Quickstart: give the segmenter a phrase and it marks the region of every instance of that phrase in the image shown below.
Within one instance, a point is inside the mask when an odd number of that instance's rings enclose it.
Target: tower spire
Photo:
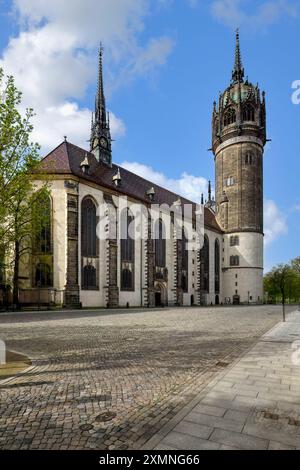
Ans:
[[[103,71],[103,54],[104,50],[101,42],[100,44],[99,53],[98,80],[95,103],[95,109],[94,120],[92,117],[92,127],[90,143],[91,145],[91,150],[95,155],[97,159],[111,165],[111,144],[110,125],[108,115],[106,111],[106,107],[104,90]]]
[[[104,49],[102,43],[100,43],[99,54],[99,59],[98,80],[98,84],[96,102],[96,115],[99,121],[105,124],[106,124],[106,108],[104,91],[103,70],[103,55]]]
[[[242,62],[240,48],[239,29],[237,29],[236,32],[236,38],[235,57],[234,68],[232,74],[232,81],[234,84],[238,83],[242,83],[244,79],[244,70]]]

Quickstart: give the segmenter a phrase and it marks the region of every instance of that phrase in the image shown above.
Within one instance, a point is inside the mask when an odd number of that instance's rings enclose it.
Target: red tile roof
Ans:
[[[40,170],[49,174],[58,174],[73,175],[77,177],[91,182],[100,186],[105,187],[117,192],[137,199],[147,204],[151,203],[146,193],[152,187],[155,189],[154,204],[166,204],[171,205],[180,198],[183,204],[193,204],[194,208],[197,207],[195,203],[153,183],[125,169],[114,164],[110,167],[102,162],[98,162],[93,154],[82,149],[68,142],[63,142],[43,159],[39,166]],[[211,229],[222,233],[213,212],[205,207],[205,226]],[[90,165],[89,174],[84,174],[80,165],[87,155]],[[116,188],[112,180],[120,167],[121,181],[121,186]]]

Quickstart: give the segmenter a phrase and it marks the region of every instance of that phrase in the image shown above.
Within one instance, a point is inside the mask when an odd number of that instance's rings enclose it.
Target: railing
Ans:
[[[35,305],[40,306],[44,305],[49,306],[57,306],[65,304],[65,291],[52,288],[32,288],[30,289],[19,289],[19,302],[21,306],[26,306]]]

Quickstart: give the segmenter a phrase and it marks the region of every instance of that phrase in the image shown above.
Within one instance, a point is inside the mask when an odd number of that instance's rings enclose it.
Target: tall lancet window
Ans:
[[[160,218],[156,221],[155,228],[155,261],[156,267],[165,268],[166,264],[166,236],[165,225],[162,219]]]
[[[233,108],[229,108],[225,111],[224,115],[224,119],[223,122],[225,127],[236,122],[236,113],[234,109]]]
[[[121,216],[121,291],[134,291],[135,261],[135,251],[134,228],[134,218],[132,214],[128,208],[123,210]]]
[[[33,203],[33,212],[35,212],[35,207],[37,212],[33,217],[36,217],[35,238],[33,245],[33,286],[38,287],[45,288],[53,286],[53,255],[52,232],[52,201],[49,195],[41,192],[35,196]]]
[[[97,231],[97,208],[92,198],[88,197],[82,200],[81,209],[81,247],[82,269],[81,284],[83,290],[90,290],[97,289],[98,285],[98,267],[99,255]]]
[[[243,109],[243,121],[255,121],[255,112],[254,107],[250,104],[246,104]]]
[[[200,286],[201,292],[205,293],[209,293],[209,241],[207,236],[205,234],[204,239],[204,243],[202,248],[200,252]]]
[[[215,242],[215,293],[218,294],[220,293],[220,245],[218,239],[216,239]]]
[[[188,240],[186,237],[185,231],[183,228],[182,235],[182,286],[183,292],[187,293],[188,291],[188,277],[189,261]]]

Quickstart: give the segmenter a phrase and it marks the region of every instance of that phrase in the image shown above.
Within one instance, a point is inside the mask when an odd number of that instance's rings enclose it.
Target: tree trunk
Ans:
[[[283,314],[283,322],[286,322],[285,307],[285,295],[283,292],[282,298]]]
[[[13,303],[14,305],[18,310],[19,306],[19,271],[20,251],[20,246],[18,241],[16,241],[15,244],[15,255],[14,266],[13,287]]]

